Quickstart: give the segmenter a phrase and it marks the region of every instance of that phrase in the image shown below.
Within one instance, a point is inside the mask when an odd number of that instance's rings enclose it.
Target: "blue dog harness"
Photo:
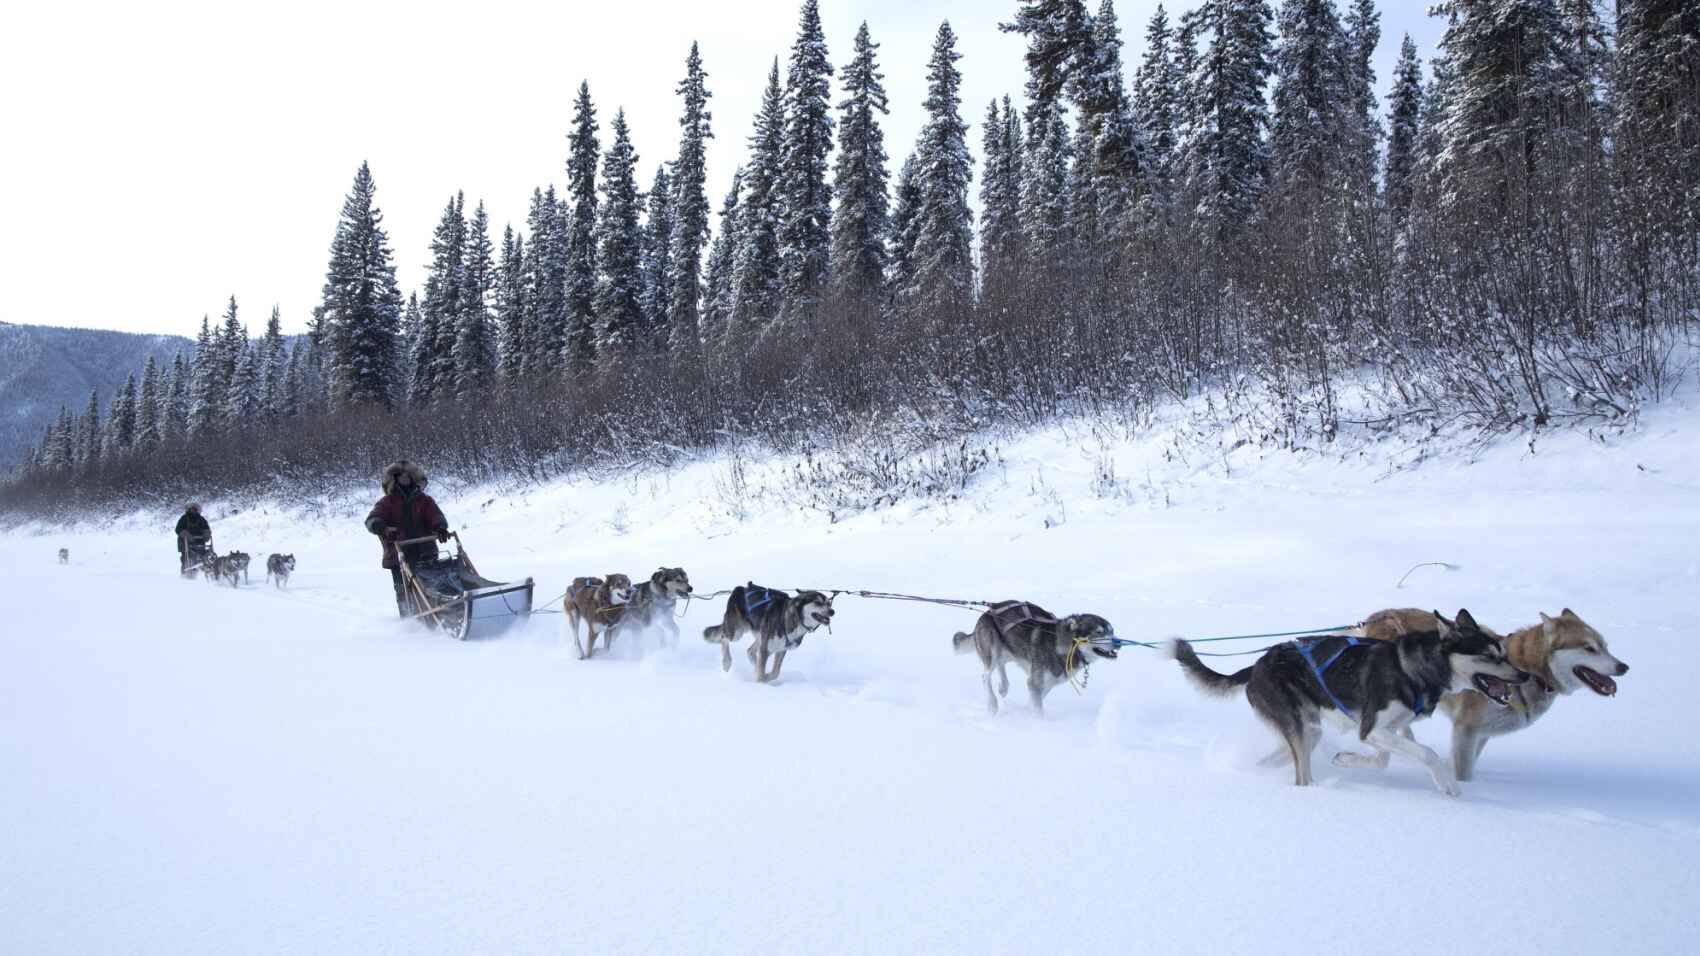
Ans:
[[[1293,642],[1302,657],[1312,670],[1325,694],[1340,712],[1355,720],[1357,716],[1341,702],[1326,682],[1325,675],[1328,669],[1349,649],[1367,642],[1355,637],[1345,637],[1346,643],[1322,663],[1318,665],[1312,653],[1312,644],[1317,641],[1335,638],[1316,637],[1298,639]],[[1414,692],[1415,700],[1415,714],[1420,716],[1428,712],[1426,695],[1419,689]]]
[[[775,603],[781,593],[769,588],[758,586],[748,583],[743,592],[743,613],[746,621],[753,626],[757,623],[756,612],[769,605]]]

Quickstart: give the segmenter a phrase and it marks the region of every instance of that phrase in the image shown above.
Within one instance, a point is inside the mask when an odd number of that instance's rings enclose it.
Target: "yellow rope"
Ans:
[[[1083,655],[1083,648],[1089,646],[1090,640],[1078,637],[1073,640],[1073,644],[1065,660],[1065,675],[1068,682],[1077,694],[1083,694],[1087,683],[1087,671],[1084,665],[1080,672],[1080,680],[1076,681],[1072,664],[1077,655]]]

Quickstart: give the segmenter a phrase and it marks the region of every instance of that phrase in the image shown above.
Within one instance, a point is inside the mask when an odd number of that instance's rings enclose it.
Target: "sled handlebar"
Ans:
[[[430,542],[434,542],[438,540],[436,535],[425,536],[402,540],[394,541],[395,547],[400,548]],[[454,532],[449,532],[449,537],[453,538],[458,545],[458,534]]]

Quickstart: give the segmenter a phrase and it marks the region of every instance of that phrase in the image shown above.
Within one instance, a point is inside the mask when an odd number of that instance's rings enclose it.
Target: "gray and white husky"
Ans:
[[[731,669],[730,645],[749,632],[755,639],[747,652],[759,683],[778,679],[785,655],[800,645],[808,634],[830,623],[834,613],[831,597],[819,591],[803,590],[794,596],[782,591],[750,584],[734,588],[728,599],[722,623],[705,629],[702,636],[706,642],[720,644],[723,672]],[[773,661],[772,672],[766,670],[770,657]]]
[[[296,566],[296,562],[293,554],[281,554],[273,553],[268,558],[266,563],[267,571],[267,580],[273,582],[275,587],[282,588],[286,586],[289,578]]]
[[[70,553],[68,548],[60,548],[58,551],[58,563],[64,565],[69,563]]]
[[[952,644],[957,654],[977,653],[982,665],[989,712],[996,715],[1000,697],[1007,696],[1010,684],[1005,667],[1012,661],[1024,669],[1033,710],[1043,714],[1043,698],[1057,685],[1076,673],[1084,674],[1094,659],[1116,659],[1113,628],[1104,618],[1090,614],[1078,614],[1059,619],[1030,602],[1008,601],[995,604],[980,616],[972,633],[955,633]],[[995,694],[993,686],[993,672],[999,680]]]
[[[1297,786],[1312,784],[1311,755],[1321,735],[1321,714],[1331,713],[1346,726],[1356,725],[1359,739],[1382,753],[1398,754],[1425,764],[1437,788],[1451,797],[1461,793],[1452,765],[1407,734],[1410,723],[1430,716],[1445,695],[1475,690],[1501,708],[1509,704],[1513,687],[1530,679],[1508,661],[1503,641],[1479,627],[1467,610],[1459,610],[1455,626],[1409,633],[1387,642],[1340,635],[1303,638],[1270,648],[1252,665],[1228,676],[1206,667],[1185,640],[1172,643],[1172,653],[1188,675],[1204,691],[1226,697],[1244,688],[1249,704],[1282,739],[1282,745],[1264,761],[1267,766],[1293,762]],[[1378,759],[1346,754],[1336,759],[1336,765],[1358,766]]]
[[[646,581],[635,587],[625,612],[624,627],[640,633],[655,630],[661,633],[665,646],[676,646],[680,629],[674,617],[677,602],[690,596],[693,591],[687,573],[681,568],[660,568]]]

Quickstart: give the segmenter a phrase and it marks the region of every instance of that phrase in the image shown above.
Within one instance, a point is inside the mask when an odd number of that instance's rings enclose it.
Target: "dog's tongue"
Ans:
[[[1584,666],[1578,666],[1574,672],[1597,693],[1603,696],[1615,696],[1617,687],[1614,679]]]

